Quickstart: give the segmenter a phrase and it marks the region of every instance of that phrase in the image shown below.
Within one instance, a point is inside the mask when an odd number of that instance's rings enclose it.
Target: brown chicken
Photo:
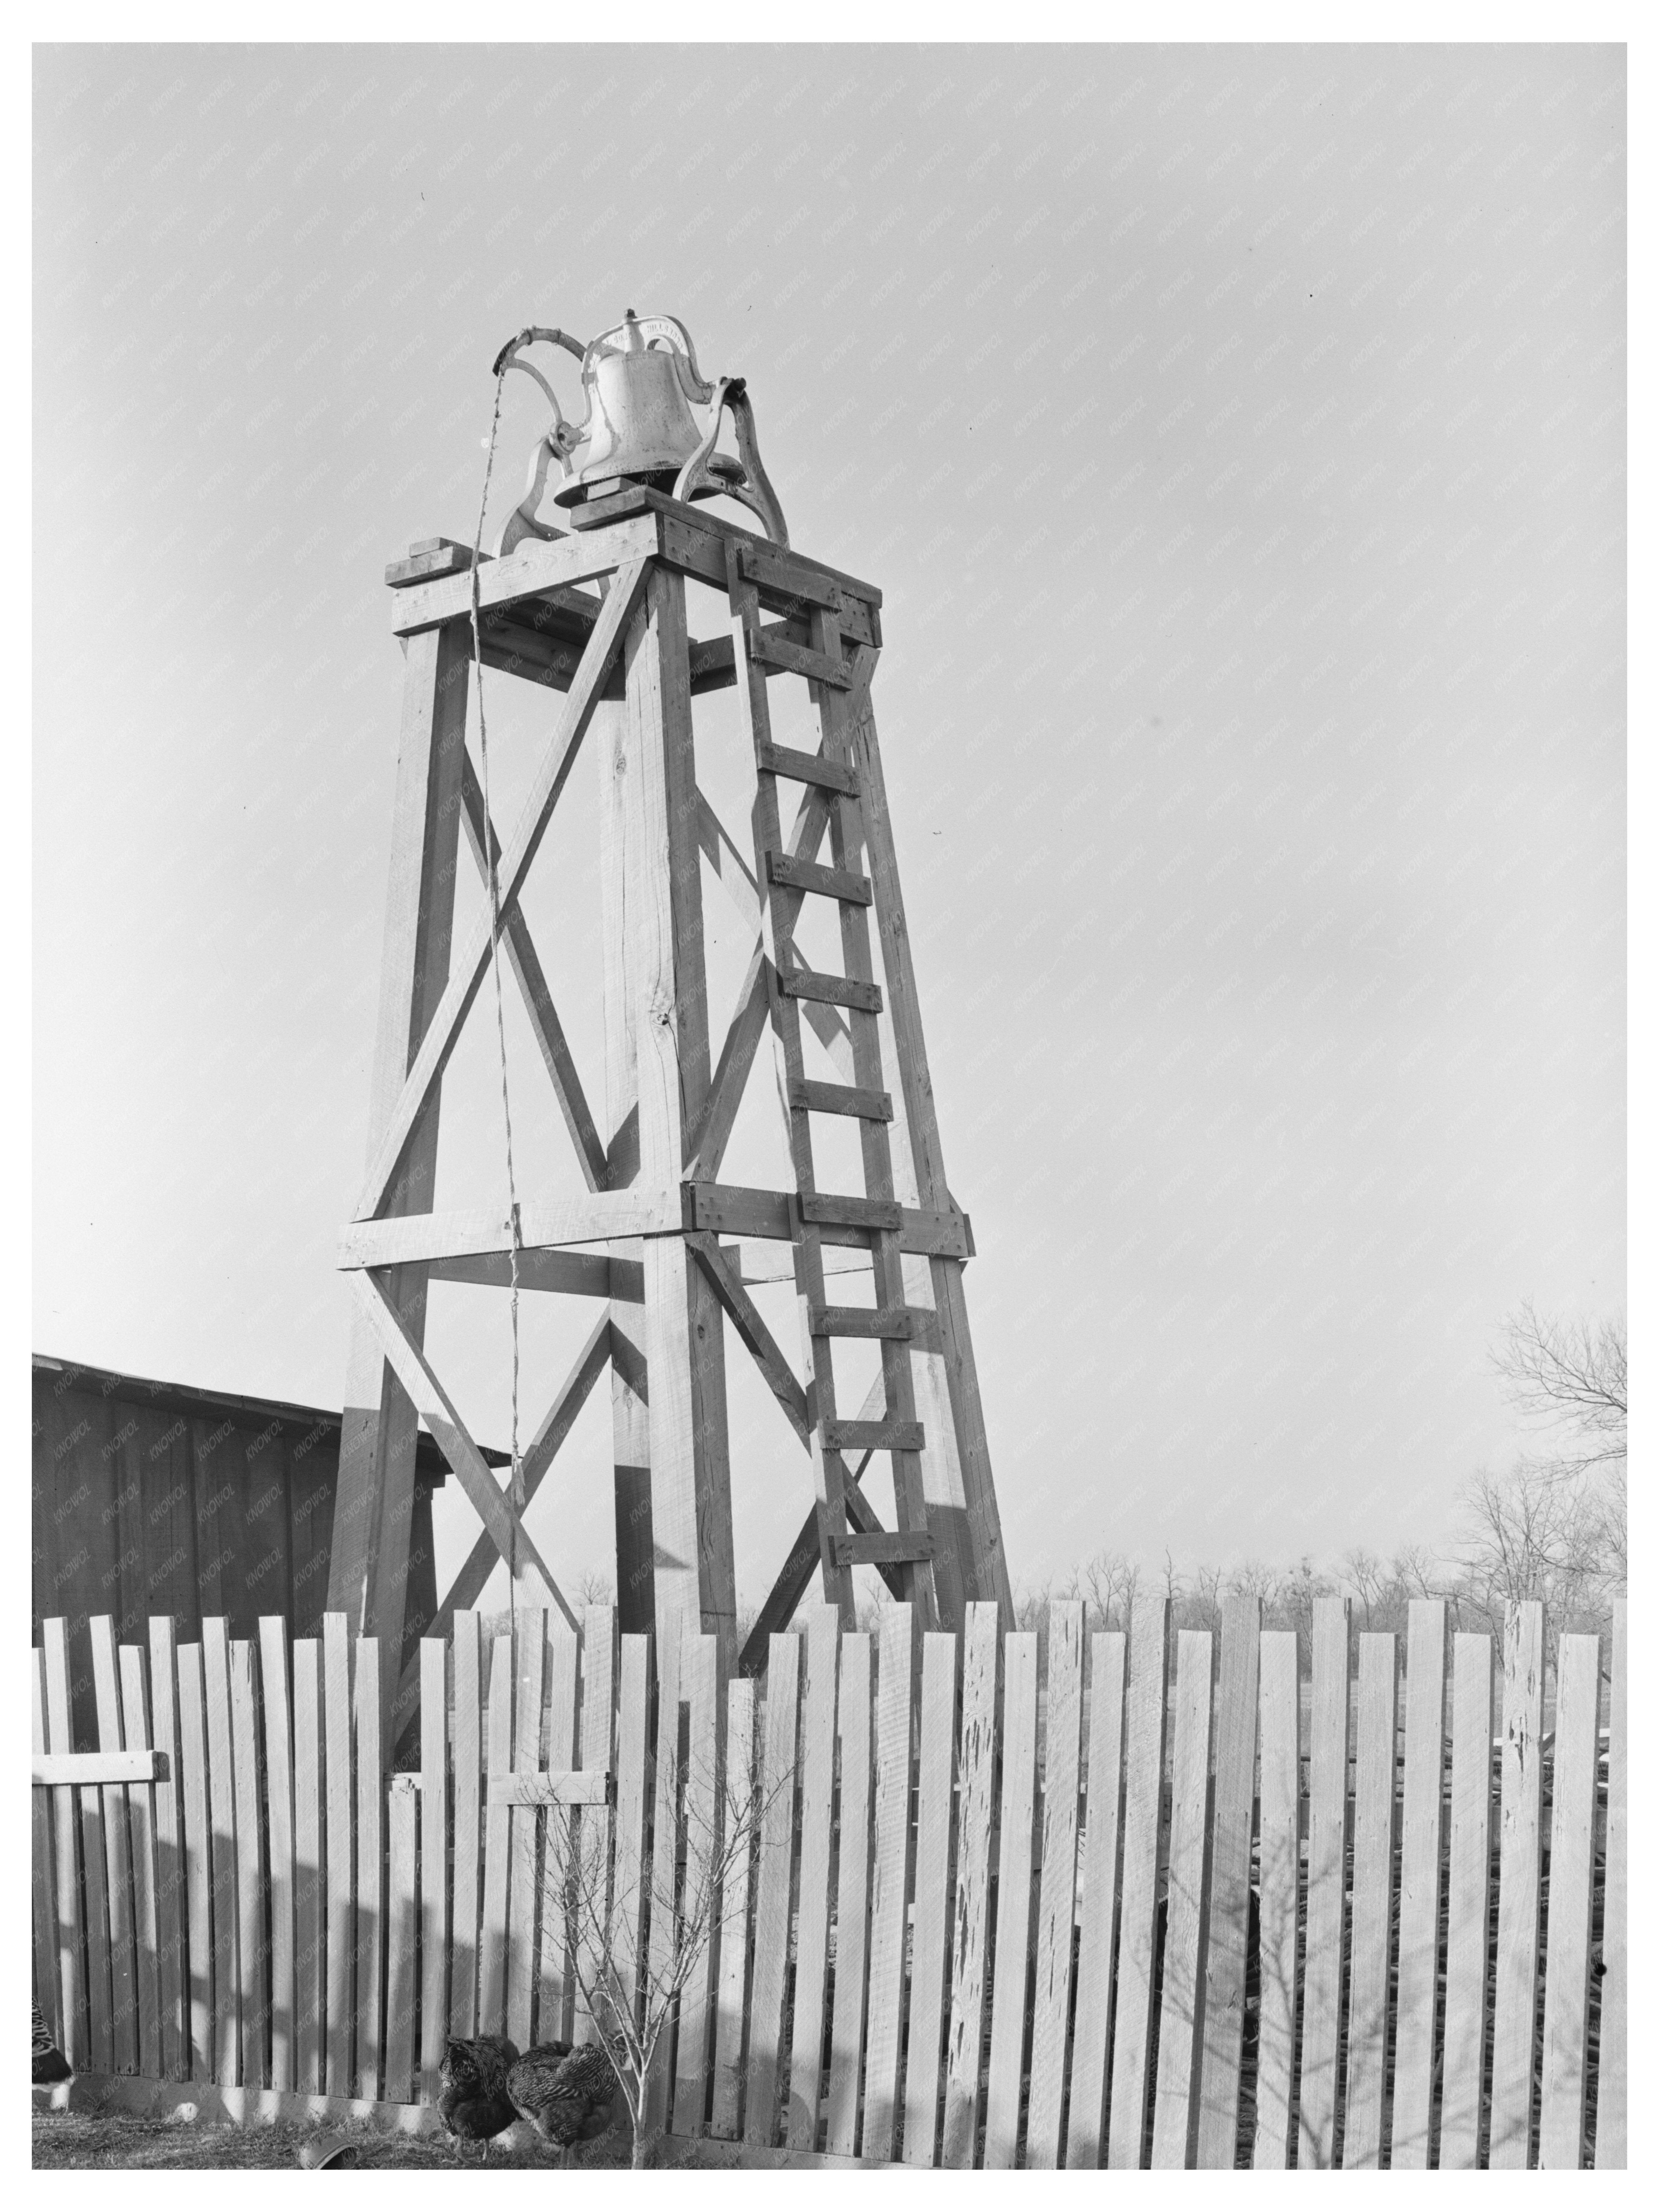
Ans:
[[[489,2035],[472,2039],[449,2039],[441,2073],[440,2115],[447,2130],[459,2141],[477,2141],[482,2144],[481,2163],[487,2160],[489,2141],[514,2124],[516,2116],[507,2087],[508,2073],[519,2056],[516,2046],[505,2036]]]
[[[619,2084],[611,2059],[602,2044],[589,2044],[573,2051],[566,2044],[552,2043],[533,2047],[515,2062],[507,2074],[507,2091],[516,2112],[532,2124],[544,2140],[564,2149],[566,2165],[573,2164],[575,2144],[604,2133],[611,2124]]]

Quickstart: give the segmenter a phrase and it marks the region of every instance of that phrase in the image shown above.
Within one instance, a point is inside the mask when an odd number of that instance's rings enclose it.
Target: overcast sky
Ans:
[[[706,373],[747,375],[765,458],[800,549],[881,586],[885,644],[874,690],[950,1178],[979,1246],[967,1283],[1007,1547],[1016,1581],[1039,1582],[1102,1547],[1189,1564],[1449,1539],[1459,1481],[1516,1445],[1486,1351],[1520,1299],[1570,1316],[1624,1304],[1625,76],[1618,49],[37,49],[34,191],[34,1345],[43,1352],[218,1388],[339,1405],[348,1308],[332,1256],[362,1176],[402,670],[381,569],[416,538],[473,532],[495,349],[531,319],[591,335],[632,307],[684,319]],[[528,906],[590,1089],[602,1088],[590,775],[574,778]],[[739,1586],[758,1599],[809,1496],[806,1462],[730,1337]],[[530,1518],[560,1577],[609,1565],[608,1408],[598,1394]],[[493,1035],[475,1016],[447,1090],[441,1204],[501,1195]],[[432,1350],[486,1440],[505,1442],[506,1302],[451,1288],[434,1296]],[[524,1024],[508,1013],[524,1187],[574,1187]],[[489,678],[495,811],[508,819],[552,708]],[[526,1301],[526,1432],[592,1316],[574,1301]],[[508,380],[497,522],[544,415],[527,380]],[[747,804],[715,710],[699,774],[740,840]],[[709,884],[710,975],[729,996],[747,945]],[[441,1530],[440,1584],[469,1533],[449,1504]]]

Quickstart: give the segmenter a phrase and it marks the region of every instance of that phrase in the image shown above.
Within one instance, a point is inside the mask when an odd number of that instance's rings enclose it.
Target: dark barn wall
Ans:
[[[325,1606],[340,1431],[339,1415],[210,1393],[40,1360],[33,1375],[33,1638],[39,1644],[44,1618],[63,1614],[69,1623],[76,1748],[97,1745],[88,1619],[111,1613],[118,1641],[147,1643],[151,1614],[172,1614],[180,1642],[198,1638],[203,1615],[225,1614],[233,1638],[256,1638],[261,1615],[283,1614],[294,1638],[318,1634]],[[434,1447],[423,1437],[415,1497],[405,1651],[430,1625],[437,1604],[430,1521]]]

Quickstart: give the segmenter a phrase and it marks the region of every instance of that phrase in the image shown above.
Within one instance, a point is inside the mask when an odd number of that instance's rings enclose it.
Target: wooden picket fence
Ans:
[[[66,1625],[49,1620],[33,1660],[35,1984],[50,2023],[95,2092],[156,2110],[185,2083],[236,2117],[361,2112],[391,2125],[429,2126],[446,2035],[505,2030],[519,2043],[588,2033],[563,1914],[542,1910],[544,1810],[489,1778],[548,1774],[610,1831],[617,1893],[648,1900],[618,1938],[643,1962],[667,1936],[649,1924],[654,1855],[711,1815],[718,1778],[766,1806],[754,1853],[735,1869],[651,2088],[658,2123],[768,2150],[959,2166],[1622,2166],[1626,2137],[1626,1750],[1623,1606],[1606,1657],[1595,1636],[1562,1636],[1549,1684],[1541,1608],[1512,1606],[1497,1665],[1488,1636],[1449,1638],[1437,1601],[1413,1606],[1402,1674],[1393,1635],[1353,1638],[1346,1601],[1316,1607],[1306,1681],[1295,1634],[1262,1631],[1254,1601],[1230,1601],[1219,1633],[1170,1631],[1167,1604],[1142,1602],[1130,1632],[1085,1635],[1079,1606],[1055,1604],[1042,1644],[976,1606],[963,1634],[915,1636],[908,1607],[884,1606],[876,1633],[842,1633],[826,1609],[772,1643],[765,1680],[724,1680],[712,1638],[659,1654],[593,1608],[579,1638],[537,1613],[484,1649],[477,1613],[422,1647],[421,1771],[382,1772],[378,1653],[331,1615],[315,1641],[264,1620],[256,1643],[206,1620],[199,1643],[175,1644],[170,1620],[118,1652],[107,1619],[90,1623],[99,1746],[72,1743]]]

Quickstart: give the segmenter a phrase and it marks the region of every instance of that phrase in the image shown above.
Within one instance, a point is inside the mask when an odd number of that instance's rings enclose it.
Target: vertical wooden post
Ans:
[[[1199,2123],[1195,2163],[1200,2168],[1228,2170],[1235,2166],[1245,1995],[1256,1747],[1261,1608],[1259,1597],[1233,1595],[1224,1601],[1216,1730],[1216,1777],[1209,1883]]]
[[[1121,1904],[1107,2161],[1113,2169],[1135,2170],[1140,2166],[1148,2098],[1152,1993],[1156,1935],[1157,1880],[1162,1820],[1162,1775],[1166,1696],[1170,1606],[1168,1598],[1138,1598],[1131,1621],[1126,1744],[1126,1782]]]
[[[1620,1598],[1613,1605],[1602,1956],[1605,1968],[1601,1995],[1595,2162],[1596,2171],[1624,2170],[1627,2159],[1627,2009],[1628,1760],[1627,1600]]]
[[[1491,1638],[1460,1632],[1455,1639],[1451,1814],[1449,1852],[1447,1972],[1438,2169],[1473,2170],[1478,2166],[1486,2021],[1492,1753]]]
[[[657,566],[627,637],[625,728],[628,796],[628,971],[636,1050],[640,1182],[649,1189],[678,1186],[710,1079],[695,772],[683,580]],[[721,1311],[714,1290],[678,1235],[647,1238],[643,1251],[655,1621],[659,1644],[681,1635],[689,1620],[729,1642],[734,1627],[735,1598]]]
[[[1444,1720],[1446,1676],[1446,1609],[1443,1599],[1415,1599],[1409,1606],[1407,1658],[1405,1769],[1401,1811],[1397,2018],[1395,2033],[1395,2067],[1390,2134],[1391,2169],[1427,2169],[1430,2155],[1435,2061],[1436,1988],[1444,1813]]]
[[[454,622],[409,638],[368,1146],[372,1162],[447,979],[459,835],[471,641],[465,622]],[[385,1662],[382,1703],[388,1707],[402,1655],[414,1491],[416,1416],[365,1318],[353,1310],[335,1502],[327,1609],[347,1616],[354,1633],[375,1638]],[[411,1132],[386,1209],[392,1214],[419,1212],[431,1206],[436,1161],[441,1086],[434,1086]],[[417,1344],[423,1340],[428,1277],[418,1265],[395,1270],[389,1295]],[[404,1717],[388,1713],[380,1735],[389,1754]]]
[[[1350,1607],[1346,1596],[1317,1599],[1314,1606],[1312,1710],[1310,1716],[1306,1954],[1299,2106],[1298,2168],[1330,2169],[1335,2156],[1348,1799]]]
[[[1498,1929],[1494,1988],[1489,2162],[1491,2168],[1525,2168],[1529,2162],[1536,2051],[1536,2012],[1541,1849],[1541,1748],[1546,1626],[1542,1603],[1528,1600],[1507,1605],[1504,1631]]]

